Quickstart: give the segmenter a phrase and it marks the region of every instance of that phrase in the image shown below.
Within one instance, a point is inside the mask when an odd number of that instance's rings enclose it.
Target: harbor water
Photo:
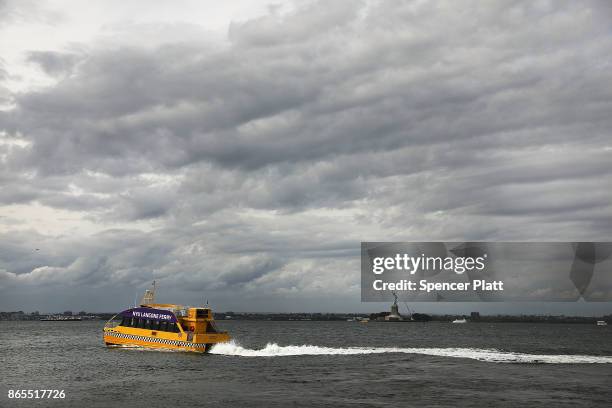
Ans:
[[[612,407],[612,326],[603,327],[581,324],[481,323],[456,324],[435,322],[425,323],[377,323],[298,321],[220,321],[218,326],[229,331],[234,339],[231,343],[216,346],[209,355],[184,352],[156,351],[134,348],[107,348],[102,341],[102,321],[62,322],[5,322],[0,322],[0,407],[207,407],[316,407],[381,406],[482,407],[501,406]],[[64,389],[65,399],[8,399],[9,390]]]

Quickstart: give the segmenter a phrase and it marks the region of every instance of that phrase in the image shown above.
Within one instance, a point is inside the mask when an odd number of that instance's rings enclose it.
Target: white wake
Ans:
[[[360,347],[338,348],[323,347],[311,345],[299,345],[280,346],[275,343],[268,343],[263,349],[251,349],[245,348],[234,341],[215,345],[210,352],[212,354],[229,356],[252,357],[312,356],[317,355],[355,355],[392,353],[415,354],[459,358],[467,358],[485,362],[508,363],[536,363],[559,364],[594,363],[612,364],[612,356],[572,355],[546,355],[506,352],[493,349],[458,348],[398,348]]]

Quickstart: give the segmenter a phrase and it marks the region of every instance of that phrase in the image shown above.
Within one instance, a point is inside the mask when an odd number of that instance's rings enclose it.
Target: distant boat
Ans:
[[[83,319],[79,317],[59,316],[51,316],[49,317],[39,319],[39,321],[80,321]]]
[[[596,323],[597,326],[607,326],[607,322],[603,320],[598,320]]]
[[[467,323],[467,320],[464,318],[460,319],[456,319],[451,322],[454,324],[462,324]]]

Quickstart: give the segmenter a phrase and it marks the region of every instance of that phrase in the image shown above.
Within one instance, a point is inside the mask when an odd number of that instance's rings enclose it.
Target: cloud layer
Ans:
[[[610,240],[612,228],[612,88],[610,10],[603,2],[340,2],[301,2],[282,12],[274,8],[259,17],[229,23],[224,41],[218,41],[196,26],[160,20],[156,26],[120,23],[100,38],[81,44],[77,38],[61,50],[23,49],[23,60],[51,84],[11,91],[9,78],[21,75],[0,64],[0,99],[10,106],[0,112],[0,291],[51,294],[66,290],[126,288],[94,304],[111,309],[118,299],[156,277],[179,296],[192,300],[204,292],[225,309],[247,309],[253,304],[267,310],[288,308],[294,302],[312,310],[359,307],[359,241],[428,240]],[[41,299],[39,309],[57,305]],[[146,35],[145,45],[134,39]]]

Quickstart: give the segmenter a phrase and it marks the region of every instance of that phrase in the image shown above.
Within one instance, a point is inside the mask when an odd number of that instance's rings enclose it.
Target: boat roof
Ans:
[[[151,303],[149,304],[142,304],[138,307],[144,307],[162,309],[187,309],[191,308],[204,309],[210,309],[210,307],[199,306],[193,307],[195,306],[188,306],[177,304],[167,304],[155,303]]]

